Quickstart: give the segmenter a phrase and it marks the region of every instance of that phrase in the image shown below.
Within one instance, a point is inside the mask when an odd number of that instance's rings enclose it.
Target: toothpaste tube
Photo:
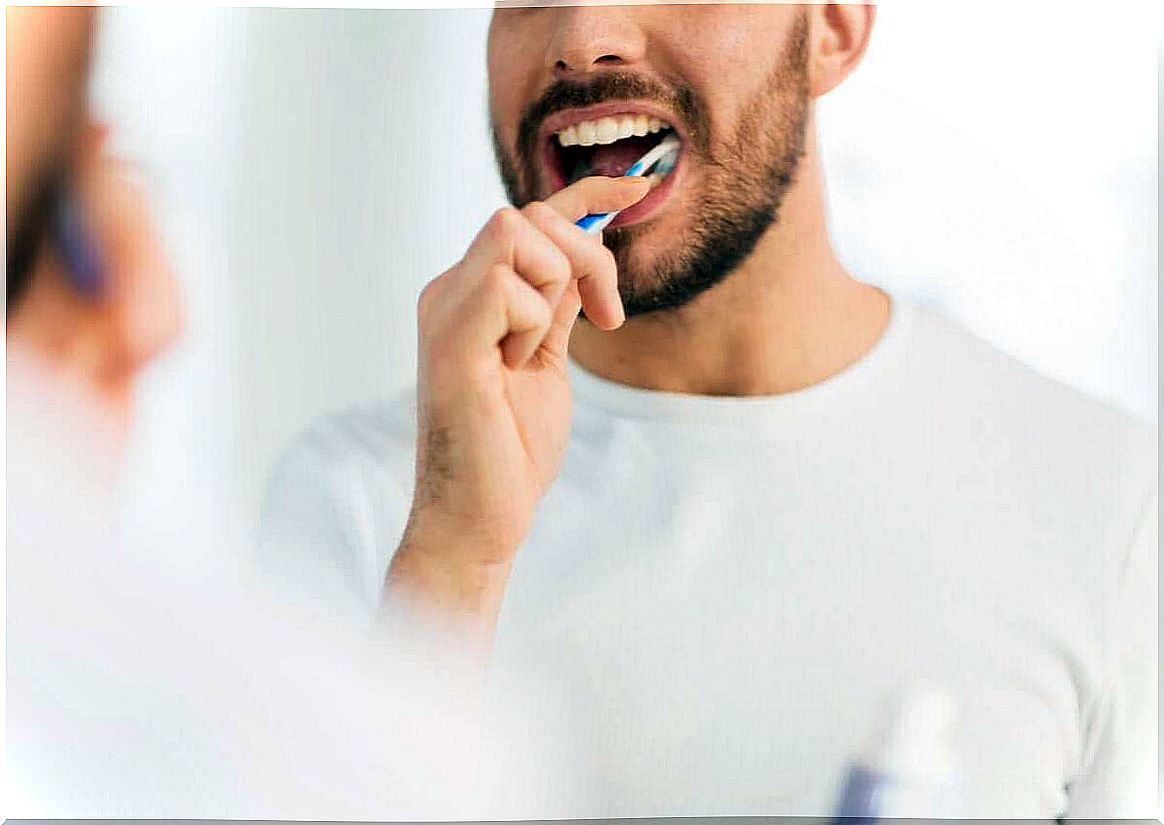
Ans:
[[[870,823],[880,819],[933,818],[950,817],[956,798],[952,739],[954,707],[949,695],[938,688],[925,686],[912,689],[897,698],[882,717],[879,726],[861,754],[851,763],[834,816],[834,823]]]

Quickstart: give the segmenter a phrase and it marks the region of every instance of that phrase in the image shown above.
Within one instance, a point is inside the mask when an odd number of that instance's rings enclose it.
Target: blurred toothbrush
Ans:
[[[83,297],[95,299],[102,293],[107,277],[104,254],[93,234],[90,218],[83,211],[72,187],[65,183],[61,188],[52,216],[52,230],[57,252],[64,266],[64,272],[72,285]]]
[[[660,143],[630,166],[623,175],[641,177],[648,173],[664,175],[669,174],[675,166],[678,158],[679,139],[672,134],[665,137]],[[616,210],[611,212],[590,214],[577,221],[576,225],[590,234],[597,234],[607,227],[622,210]]]

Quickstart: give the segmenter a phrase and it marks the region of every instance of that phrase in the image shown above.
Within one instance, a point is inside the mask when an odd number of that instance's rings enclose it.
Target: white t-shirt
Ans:
[[[546,758],[526,781],[526,800],[514,818],[692,815],[831,815],[852,757],[866,739],[886,696],[920,681],[941,685],[957,702],[954,747],[959,791],[957,807],[911,814],[985,817],[1154,817],[1157,813],[1157,456],[1155,431],[1111,408],[1047,380],[930,309],[896,296],[889,326],[879,343],[855,365],[810,389],[769,397],[713,397],[654,392],[612,383],[573,366],[574,418],[566,460],[516,561],[499,622],[493,700],[512,706],[539,691],[555,701],[530,701],[527,743]],[[262,563],[308,596],[373,610],[410,506],[414,458],[414,397],[407,393],[385,404],[324,417],[290,447],[274,471],[263,518]]]

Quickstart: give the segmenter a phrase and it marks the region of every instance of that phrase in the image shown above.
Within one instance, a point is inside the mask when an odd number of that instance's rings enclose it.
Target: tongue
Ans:
[[[659,141],[659,134],[626,138],[609,145],[595,145],[589,159],[589,175],[622,176],[632,164],[652,149]]]

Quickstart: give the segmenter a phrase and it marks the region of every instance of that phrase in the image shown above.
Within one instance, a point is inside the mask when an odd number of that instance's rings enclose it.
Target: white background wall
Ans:
[[[319,412],[372,398],[413,380],[416,295],[424,283],[455,260],[482,220],[502,201],[487,138],[484,65],[485,10],[118,9],[106,9],[94,92],[125,153],[139,160],[186,290],[189,312],[186,339],[152,373],[142,390],[142,422],[131,509],[140,529],[160,537],[251,524],[270,460],[287,439]],[[856,76],[822,102],[820,111],[836,238],[845,260],[860,277],[936,301],[987,338],[1044,371],[1150,419],[1157,416],[1158,369],[1157,58],[1161,14],[1150,4],[935,3],[902,0],[881,6],[871,50]]]

